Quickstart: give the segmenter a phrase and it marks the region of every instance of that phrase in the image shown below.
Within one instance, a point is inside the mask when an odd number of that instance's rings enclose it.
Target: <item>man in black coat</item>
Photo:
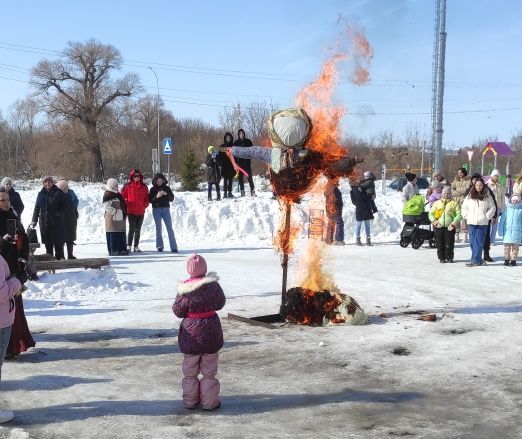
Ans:
[[[43,187],[37,197],[33,214],[31,226],[35,228],[39,220],[40,224],[40,232],[42,241],[45,245],[47,253],[54,256],[57,260],[64,259],[65,225],[63,214],[66,206],[66,195],[55,185],[52,177],[47,176],[43,178]]]
[[[256,196],[254,188],[254,184],[252,176],[251,160],[237,157],[235,160],[238,166],[245,170],[248,175],[248,184],[249,182],[251,196]],[[244,147],[252,147],[253,145],[252,141],[245,136],[245,132],[242,128],[238,130],[238,139],[234,142],[233,146]],[[240,189],[241,196],[245,196],[244,183],[244,175],[240,171],[238,178]]]

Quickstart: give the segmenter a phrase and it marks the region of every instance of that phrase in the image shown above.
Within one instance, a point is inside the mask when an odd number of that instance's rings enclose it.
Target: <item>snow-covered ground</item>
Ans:
[[[457,243],[455,264],[439,264],[434,249],[401,249],[396,242],[402,226],[400,195],[390,190],[384,198],[378,189],[378,213],[374,225],[374,247],[328,247],[324,263],[332,271],[341,290],[355,297],[371,318],[368,326],[333,326],[317,328],[288,325],[272,330],[248,325],[225,318],[229,312],[251,317],[279,311],[281,274],[279,257],[270,244],[279,219],[278,205],[266,191],[258,197],[207,203],[205,193],[177,193],[172,209],[180,254],[154,252],[154,225],[150,213],[144,221],[143,254],[112,258],[110,269],[43,274],[24,294],[26,314],[38,346],[29,352],[3,364],[0,404],[15,410],[15,420],[0,429],[0,437],[68,438],[113,437],[129,438],[162,437],[283,438],[377,438],[403,436],[430,438],[522,438],[520,415],[522,411],[522,269],[502,266],[502,245],[491,248],[496,262],[485,267],[468,268],[463,265],[471,253],[466,245]],[[181,360],[176,338],[178,323],[171,310],[177,281],[186,278],[185,259],[194,249],[205,255],[210,269],[219,273],[228,301],[221,315],[226,341],[220,360],[222,409],[217,412],[185,411],[180,400]],[[106,250],[100,205],[101,185],[72,185],[81,201],[77,256],[105,256]],[[298,259],[306,243],[306,226],[291,260],[289,285],[294,284]],[[344,188],[347,243],[353,244],[353,209]],[[21,191],[27,209],[22,218],[28,224],[37,188]],[[436,312],[437,322],[417,321],[419,311]],[[306,224],[307,201],[297,208],[295,218]]]

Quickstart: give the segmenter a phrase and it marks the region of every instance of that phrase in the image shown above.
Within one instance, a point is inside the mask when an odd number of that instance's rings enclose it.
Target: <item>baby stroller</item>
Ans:
[[[420,195],[415,195],[405,206],[403,213],[403,220],[405,223],[401,232],[399,243],[401,247],[406,248],[411,242],[412,248],[417,249],[421,247],[425,240],[429,241],[429,245],[432,249],[436,247],[435,235],[429,219],[428,212],[424,212],[424,198]]]

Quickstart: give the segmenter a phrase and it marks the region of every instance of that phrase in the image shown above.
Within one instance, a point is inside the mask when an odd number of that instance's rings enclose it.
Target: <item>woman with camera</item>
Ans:
[[[18,217],[11,208],[8,191],[0,190],[0,254],[6,261],[12,276],[16,276],[20,281],[22,285],[22,289],[27,280],[27,275],[25,266],[29,253],[29,242],[24,229]],[[12,325],[9,345],[7,349],[6,358],[15,356],[36,345],[30,333],[24,311],[23,301],[21,294],[17,293],[14,298],[15,312],[14,324]]]

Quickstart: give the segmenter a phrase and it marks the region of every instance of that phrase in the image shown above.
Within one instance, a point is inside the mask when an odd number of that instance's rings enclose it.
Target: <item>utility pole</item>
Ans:
[[[157,88],[157,97],[156,101],[157,113],[157,158],[158,169],[154,171],[156,173],[161,171],[161,155],[160,150],[161,152],[160,135],[160,114],[159,107],[160,99],[159,88],[159,84],[158,77],[155,71],[152,67],[148,66],[148,70],[149,68],[154,74],[156,78]]]
[[[433,70],[432,89],[433,93],[432,98],[432,126],[431,147],[433,155],[433,169],[441,170],[443,162],[442,151],[443,119],[443,104],[445,69],[445,59],[446,37],[445,27],[446,13],[446,0],[435,0],[436,11],[435,16],[435,24],[433,62],[432,68]]]

